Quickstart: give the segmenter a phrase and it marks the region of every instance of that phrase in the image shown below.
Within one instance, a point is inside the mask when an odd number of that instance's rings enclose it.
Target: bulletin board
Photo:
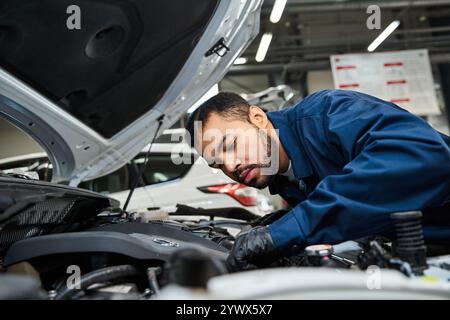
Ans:
[[[420,50],[410,50],[375,53],[352,54],[334,55],[330,56],[334,84],[336,89],[354,90],[369,94],[385,100],[390,101],[415,114],[420,115],[435,115],[441,113],[438,103],[427,49]]]

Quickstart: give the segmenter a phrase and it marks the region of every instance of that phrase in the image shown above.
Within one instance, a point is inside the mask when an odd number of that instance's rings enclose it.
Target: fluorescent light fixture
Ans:
[[[280,21],[281,17],[285,7],[287,0],[276,0],[272,9],[271,15],[270,16],[270,20],[272,23],[276,23]]]
[[[247,58],[243,57],[238,57],[234,62],[233,64],[237,65],[241,65],[247,63],[248,59],[247,61]]]
[[[271,42],[273,35],[272,33],[264,33],[262,37],[257,51],[256,56],[255,58],[257,62],[261,62],[264,60]]]
[[[206,101],[210,98],[214,96],[219,93],[219,89],[218,84],[215,84],[196,102],[187,110],[187,113],[191,113],[195,111],[202,103]]]
[[[369,45],[367,49],[369,52],[373,52],[391,33],[395,31],[396,28],[400,25],[400,21],[398,20],[396,20],[392,22],[391,23],[370,45]]]

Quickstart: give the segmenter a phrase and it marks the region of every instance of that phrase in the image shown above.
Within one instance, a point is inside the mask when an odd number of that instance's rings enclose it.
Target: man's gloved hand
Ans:
[[[251,229],[239,235],[236,239],[233,247],[227,261],[229,268],[233,271],[256,269],[257,268],[267,266],[279,258],[279,253],[274,244],[267,226],[259,226]]]

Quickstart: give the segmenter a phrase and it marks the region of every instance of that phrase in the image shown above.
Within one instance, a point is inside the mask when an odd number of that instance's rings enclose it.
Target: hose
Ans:
[[[77,293],[87,288],[93,284],[98,283],[110,281],[120,278],[136,275],[137,273],[136,268],[130,265],[121,265],[117,266],[108,267],[96,270],[86,274],[80,277],[80,284],[79,288],[70,288],[66,285],[64,285],[64,288],[57,293],[54,299],[57,300],[67,300],[74,296]]]

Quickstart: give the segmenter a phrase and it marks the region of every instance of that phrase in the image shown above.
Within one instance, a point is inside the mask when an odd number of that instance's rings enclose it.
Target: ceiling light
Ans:
[[[256,56],[255,58],[257,62],[261,62],[264,60],[271,42],[273,35],[272,33],[264,33],[262,37],[257,51]]]
[[[393,31],[400,25],[400,21],[396,20],[395,20],[369,45],[367,49],[369,52],[373,52]]]
[[[273,7],[270,17],[270,21],[273,23],[276,23],[280,21],[281,17],[285,7],[287,0],[276,0]]]

